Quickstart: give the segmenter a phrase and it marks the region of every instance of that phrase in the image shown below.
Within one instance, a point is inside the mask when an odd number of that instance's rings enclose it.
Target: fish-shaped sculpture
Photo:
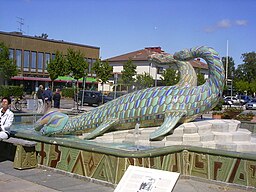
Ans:
[[[158,129],[150,134],[150,140],[158,140],[173,130],[177,124],[194,120],[197,116],[210,110],[218,103],[220,97],[221,97],[224,85],[224,70],[223,65],[216,51],[210,47],[202,46],[189,49],[174,54],[175,62],[184,61],[184,64],[189,64],[189,62],[185,62],[197,58],[202,58],[207,62],[209,69],[209,78],[202,86],[196,86],[186,83],[182,84],[182,83],[172,86],[154,87],[137,91],[123,96],[111,101],[88,112],[72,117],[59,112],[50,112],[43,116],[35,125],[35,129],[45,135],[49,136],[54,135],[73,134],[82,133],[88,130],[92,130],[89,135],[87,135],[85,139],[92,139],[110,130],[134,128],[134,126],[138,121],[141,125],[148,126],[156,126],[153,120],[157,120],[160,116],[165,118]],[[150,121],[150,125],[146,123]]]

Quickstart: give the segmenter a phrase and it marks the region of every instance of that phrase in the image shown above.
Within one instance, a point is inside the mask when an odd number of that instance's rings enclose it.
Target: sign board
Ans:
[[[133,166],[130,165],[123,176],[121,180],[117,186],[114,192],[171,192],[173,189],[179,177],[180,173],[166,171],[148,168]]]

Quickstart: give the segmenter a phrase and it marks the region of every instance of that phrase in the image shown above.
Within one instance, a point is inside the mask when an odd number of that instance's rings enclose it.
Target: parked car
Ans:
[[[245,106],[247,110],[252,109],[256,109],[256,99],[252,99],[251,101],[247,102]]]
[[[112,100],[113,98],[103,95],[102,94],[101,92],[97,91],[85,90],[81,90],[80,92],[79,90],[78,97],[78,102],[77,100],[77,94],[74,98],[75,101],[80,105],[82,105],[82,97],[84,94],[83,100],[83,104],[94,105],[94,104],[100,106],[98,105],[102,104],[102,96],[103,98],[103,103],[105,103]]]
[[[227,96],[225,97],[224,98],[224,104],[230,105],[239,104],[240,104],[240,103],[239,99],[234,96]]]
[[[116,98],[117,98],[126,94],[127,94],[127,92],[121,91],[116,91]],[[114,99],[115,95],[115,92],[109,92],[108,95],[108,97],[110,97]]]
[[[252,97],[247,95],[238,95],[237,97],[242,105],[243,105],[252,100]]]

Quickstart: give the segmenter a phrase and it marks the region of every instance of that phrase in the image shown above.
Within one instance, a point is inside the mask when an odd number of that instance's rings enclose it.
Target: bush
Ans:
[[[228,108],[224,110],[223,117],[225,119],[233,119],[243,111],[243,109],[239,108]]]
[[[62,91],[62,96],[65,97],[73,98],[74,96],[74,89],[72,88],[63,88]]]
[[[218,103],[212,110],[215,111],[221,111],[222,110],[222,106],[224,103],[224,99],[222,98],[221,97]]]
[[[245,114],[240,114],[235,117],[235,119],[245,121],[251,121],[253,119],[254,115],[251,111],[249,113]]]
[[[0,86],[0,96],[3,97],[8,97],[12,96],[17,97],[21,97],[23,94],[23,87],[21,86]]]

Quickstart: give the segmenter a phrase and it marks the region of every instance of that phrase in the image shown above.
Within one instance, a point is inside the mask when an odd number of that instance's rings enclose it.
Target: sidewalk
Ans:
[[[21,170],[13,169],[11,161],[0,160],[0,192],[5,192],[61,192],[113,192],[115,188],[107,184],[98,182],[98,183],[87,180],[83,178],[75,178],[70,174],[57,173],[57,172],[53,170],[45,169],[41,167],[33,169]],[[233,185],[229,185],[225,183],[215,182],[199,179],[200,180],[192,179],[187,179],[180,177],[173,191],[174,192],[224,192],[222,191],[231,192],[241,192],[256,191],[251,189],[246,190],[246,189],[238,186],[236,187]]]

